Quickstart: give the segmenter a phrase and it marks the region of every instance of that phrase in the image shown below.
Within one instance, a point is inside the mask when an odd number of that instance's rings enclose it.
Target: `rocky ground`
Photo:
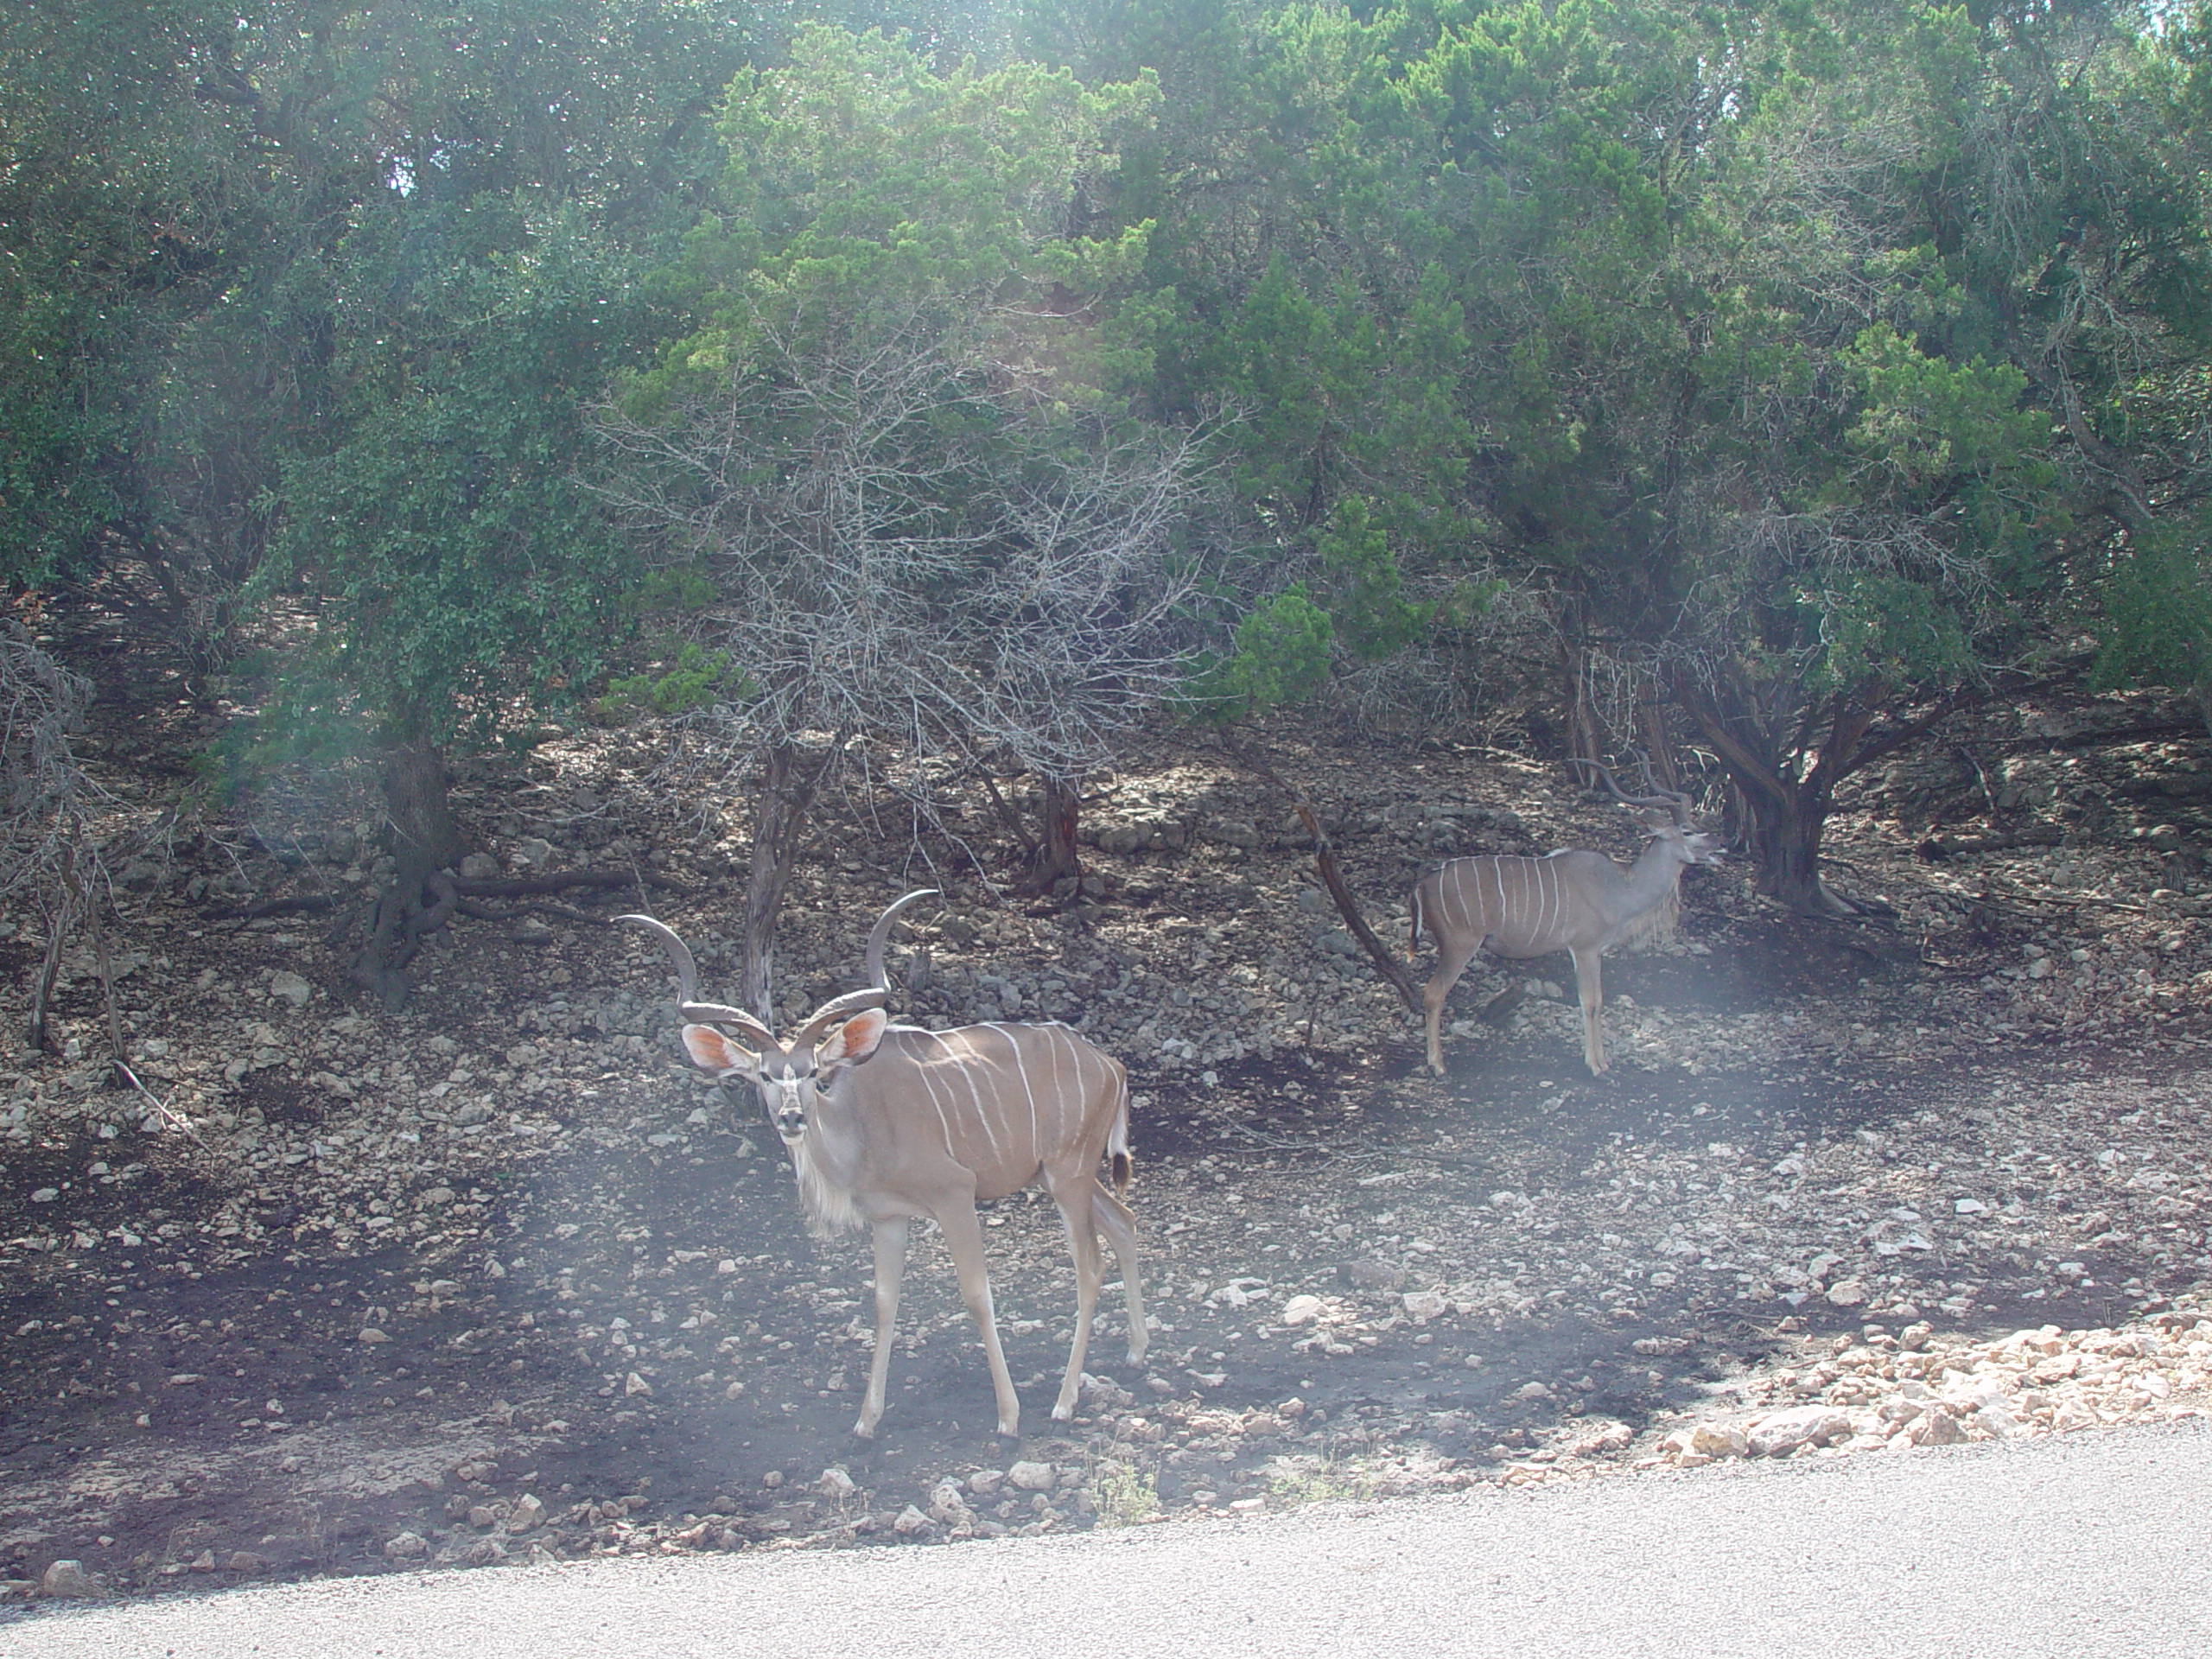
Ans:
[[[377,871],[359,807],[333,790],[262,801],[127,868],[119,995],[142,1096],[108,1086],[90,957],[69,957],[58,1052],[0,1071],[0,1571],[16,1594],[132,1592],[283,1576],[622,1552],[920,1541],[1756,1455],[1826,1455],[2072,1430],[2203,1407],[2212,1369],[2204,1149],[2212,1133],[2205,742],[2154,706],[2082,699],[1994,715],[1871,780],[1836,828],[1837,880],[1898,912],[1878,926],[1808,925],[1760,903],[1740,869],[1691,873],[1675,939],[1607,963],[1609,1075],[1587,1077],[1565,960],[1526,964],[1529,995],[1494,1025],[1478,1016],[1506,976],[1471,970],[1455,997],[1443,1080],[1418,1067],[1418,1032],[1328,906],[1287,802],[1215,751],[1165,738],[1151,767],[1096,783],[1087,804],[1090,881],[1055,901],[1014,899],[961,858],[1002,852],[987,803],[917,839],[875,801],[794,886],[781,963],[787,1015],[855,982],[868,921],[908,886],[942,886],[892,951],[901,1017],[1069,1019],[1131,1066],[1153,1352],[1130,1367],[1112,1294],[1077,1421],[1047,1419],[1073,1299],[1056,1211],[1034,1193],[987,1217],[1000,1319],[1027,1409],[1019,1445],[997,1439],[981,1354],[935,1242],[917,1236],[887,1414],[874,1443],[850,1437],[870,1346],[866,1241],[809,1239],[773,1136],[681,1064],[665,962],[650,941],[545,907],[457,924],[423,960],[410,1009],[391,1016],[360,999],[317,918],[230,915],[250,899],[359,892]],[[710,995],[729,989],[738,812],[671,793],[642,732],[582,734],[464,777],[461,804],[499,872],[623,868],[670,885],[559,903],[656,910],[699,944]],[[1426,859],[1580,843],[1632,855],[1632,826],[1535,761],[1495,750],[1330,748],[1278,730],[1267,752],[1318,800],[1379,932],[1402,941],[1406,892]],[[162,798],[168,742],[110,722],[100,753],[124,809]],[[12,1030],[43,942],[19,915],[0,925]]]

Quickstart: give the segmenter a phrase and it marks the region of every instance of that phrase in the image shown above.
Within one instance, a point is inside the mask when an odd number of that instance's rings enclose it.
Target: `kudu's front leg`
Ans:
[[[1047,1172],[1047,1183],[1062,1214],[1067,1242],[1076,1270],[1077,1300],[1077,1319],[1063,1382],[1052,1413],[1055,1421],[1071,1420],[1078,1396],[1084,1365],[1094,1319],[1097,1294],[1103,1278],[1103,1261],[1095,1225],[1091,1194],[1100,1190],[1086,1167],[1071,1177]]]
[[[976,1324],[986,1351],[998,1408],[998,1433],[1009,1438],[1019,1435],[1020,1406],[997,1332],[979,1221],[971,1202],[936,1214],[955,1268],[963,1300]]]
[[[871,1438],[886,1406],[888,1370],[908,1242],[909,1222],[904,1217],[875,1221],[873,1230],[875,1275],[876,1330],[868,1382],[861,1412],[854,1431],[858,1437]]]
[[[1586,1062],[1594,1076],[1607,1071],[1601,1023],[1602,993],[1602,957],[1598,951],[1572,951],[1584,1021]]]

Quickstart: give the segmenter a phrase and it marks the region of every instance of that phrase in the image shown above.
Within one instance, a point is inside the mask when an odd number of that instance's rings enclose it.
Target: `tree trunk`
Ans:
[[[1047,893],[1061,878],[1079,878],[1082,874],[1077,842],[1079,822],[1081,779],[1074,779],[1040,778],[1039,821],[1042,833],[1035,854],[1031,881],[1037,893]]]
[[[1671,738],[1665,716],[1665,707],[1658,687],[1654,685],[1648,695],[1639,696],[1637,716],[1643,755],[1650,766],[1654,781],[1667,791],[1679,789],[1679,773],[1673,753]]]
[[[387,748],[383,760],[382,779],[394,855],[403,874],[413,868],[419,879],[435,870],[456,864],[467,849],[451,811],[449,773],[440,747],[422,739]]]
[[[416,739],[389,746],[383,758],[381,774],[395,874],[373,908],[369,940],[356,957],[350,972],[354,982],[376,993],[391,1012],[404,1007],[410,988],[406,969],[427,938],[447,925],[458,903],[458,893],[446,868],[458,862],[467,848],[449,804],[450,777],[440,747],[424,739]]]
[[[1579,597],[1562,596],[1553,607],[1553,622],[1558,649],[1558,662],[1567,703],[1566,760],[1605,760],[1611,747],[1603,721],[1588,694],[1588,665],[1592,653],[1587,643],[1586,608]]]
[[[1294,810],[1314,839],[1316,868],[1348,931],[1367,953],[1382,978],[1395,988],[1410,1012],[1420,1016],[1424,1006],[1410,972],[1374,932],[1338,865],[1332,845],[1315,809],[1302,790],[1282,777],[1263,759],[1231,734],[1224,733],[1224,746],[1240,763],[1288,795]]]
[[[742,957],[739,1002],[772,1028],[777,1021],[773,997],[773,946],[781,906],[795,871],[812,804],[838,749],[835,745],[821,759],[810,763],[794,746],[779,744],[767,749],[763,778],[756,791],[750,870],[741,938]]]
[[[1805,728],[1827,728],[1817,760],[1800,775],[1785,744],[1753,715],[1757,700],[1728,685],[1708,692],[1678,673],[1673,678],[1673,694],[1701,738],[1710,746],[1738,792],[1743,809],[1742,833],[1751,847],[1757,865],[1756,889],[1801,915],[1854,917],[1859,910],[1828,890],[1820,875],[1820,847],[1836,782],[1855,765],[1869,718],[1862,703],[1846,700],[1831,706],[1824,721],[1803,720]]]
[[[1849,916],[1858,912],[1827,888],[1820,875],[1820,847],[1829,806],[1826,791],[1802,783],[1777,797],[1763,792],[1744,791],[1751,809],[1744,829],[1758,865],[1756,889],[1802,915]]]

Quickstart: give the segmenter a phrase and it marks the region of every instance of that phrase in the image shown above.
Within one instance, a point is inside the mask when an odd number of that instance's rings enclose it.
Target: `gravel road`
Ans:
[[[130,1656],[475,1656],[523,1646],[537,1659],[602,1654],[836,1656],[930,1649],[1071,1654],[1103,1645],[1124,1658],[1209,1652],[1332,1656],[1414,1650],[1460,1655],[1732,1656],[1971,1656],[1986,1659],[2104,1650],[2148,1659],[2212,1652],[2212,1564],[2202,1551],[2203,1515],[2212,1511],[2212,1424],[2192,1421],[2021,1443],[1958,1446],[1910,1457],[1739,1464],[1516,1491],[1497,1489],[1377,1505],[1326,1505],[1246,1519],[1187,1519],[1089,1536],[1010,1539],[940,1550],[765,1553],[310,1583],[37,1614],[0,1624],[0,1649],[19,1659],[130,1659]]]

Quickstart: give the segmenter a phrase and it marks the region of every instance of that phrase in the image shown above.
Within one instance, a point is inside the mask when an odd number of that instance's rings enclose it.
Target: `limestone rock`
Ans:
[[[1948,1410],[1939,1408],[1926,1412],[1908,1432],[1915,1446],[1937,1446],[1963,1443],[1967,1438],[1967,1431],[1961,1422]]]
[[[1787,1408],[1760,1418],[1750,1426],[1747,1436],[1748,1454],[1756,1457],[1787,1456],[1806,1445],[1823,1446],[1849,1436],[1853,1431],[1848,1414],[1834,1407],[1815,1404]]]
[[[101,1596],[106,1593],[105,1588],[88,1573],[79,1560],[65,1559],[50,1563],[40,1579],[40,1592],[44,1596],[58,1599],[79,1599]]]
[[[1007,1472],[1007,1480],[1017,1489],[1032,1491],[1049,1491],[1055,1483],[1055,1471],[1049,1463],[1026,1460],[1014,1463]]]
[[[1396,1265],[1376,1260],[1362,1260],[1345,1264],[1339,1270],[1340,1278],[1355,1289],[1370,1293],[1392,1294],[1401,1292],[1405,1281],[1405,1271]]]
[[[1452,1304],[1449,1299],[1439,1292],[1429,1290],[1404,1294],[1402,1306],[1407,1314],[1421,1324],[1443,1317],[1451,1311]]]
[[[928,1512],[931,1518],[948,1526],[954,1527],[972,1524],[975,1517],[957,1482],[949,1478],[937,1483],[931,1491]]]
[[[1290,1326],[1299,1326],[1316,1322],[1322,1318],[1325,1306],[1321,1297],[1311,1294],[1301,1294],[1289,1298],[1281,1312],[1281,1323]]]

